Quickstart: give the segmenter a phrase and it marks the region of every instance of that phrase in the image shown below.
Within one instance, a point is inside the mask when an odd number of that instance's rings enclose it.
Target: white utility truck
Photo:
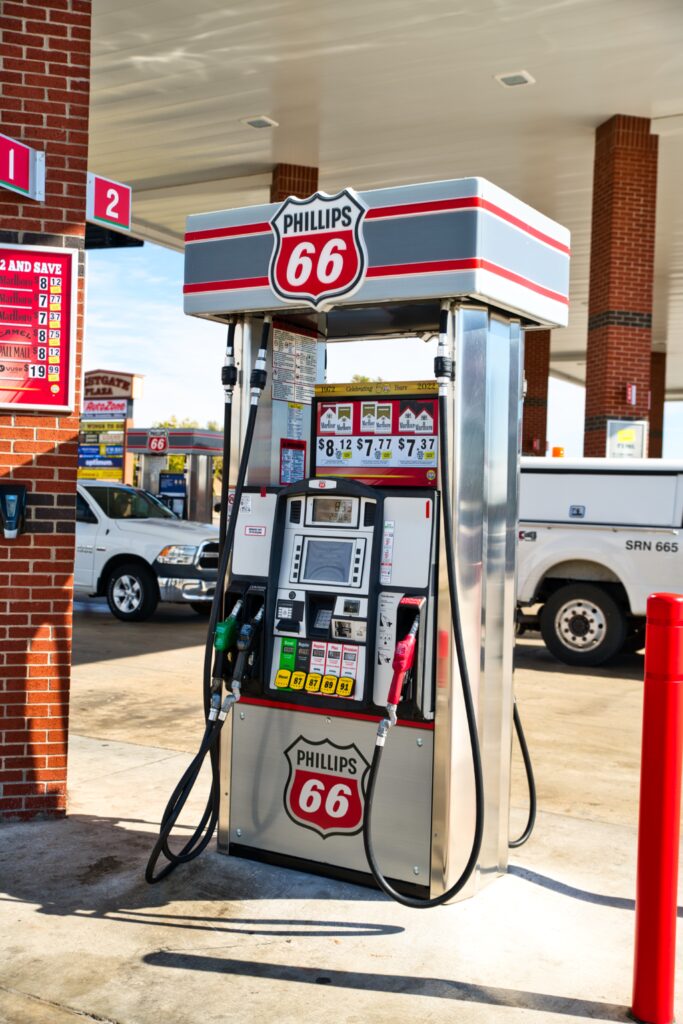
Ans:
[[[74,588],[77,595],[106,596],[111,612],[123,621],[141,621],[152,615],[159,601],[187,604],[199,614],[209,614],[217,577],[218,559],[218,529],[210,524],[186,522],[179,519],[155,497],[144,490],[113,482],[79,481],[77,491],[75,575]]]
[[[528,457],[521,460],[517,587],[519,630],[539,627],[546,645],[557,658],[571,665],[600,665],[623,649],[638,650],[643,646],[647,596],[655,591],[683,592],[683,462],[657,459],[598,459],[556,460]]]

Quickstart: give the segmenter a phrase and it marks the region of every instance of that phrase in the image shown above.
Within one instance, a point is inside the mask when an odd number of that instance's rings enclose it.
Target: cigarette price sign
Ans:
[[[132,189],[127,185],[88,172],[87,180],[86,217],[88,221],[123,231],[131,231]]]
[[[43,201],[45,197],[45,156],[43,152],[36,150],[0,133],[0,186],[32,199]]]
[[[76,326],[77,250],[47,247],[36,248],[23,246],[0,245],[0,408],[12,410],[47,410],[67,412],[73,410],[75,336]]]
[[[438,407],[435,381],[390,384],[320,385],[316,386],[313,416],[315,435],[312,453],[315,475],[324,476],[352,477],[373,485],[392,486],[436,486],[438,472]]]

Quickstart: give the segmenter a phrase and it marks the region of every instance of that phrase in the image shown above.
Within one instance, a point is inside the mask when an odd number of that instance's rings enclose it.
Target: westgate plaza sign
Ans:
[[[130,400],[142,397],[142,376],[135,374],[130,374],[117,371],[94,370],[84,373],[84,399],[93,399],[124,398]]]

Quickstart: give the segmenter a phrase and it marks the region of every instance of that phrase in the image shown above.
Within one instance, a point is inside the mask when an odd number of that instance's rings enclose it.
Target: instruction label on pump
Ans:
[[[384,526],[382,544],[382,550],[380,566],[380,583],[388,586],[391,582],[393,566],[393,558],[395,527],[395,521],[385,519]]]
[[[399,593],[388,593],[384,592],[379,594],[378,605],[377,638],[377,666],[391,665],[396,644],[396,631],[397,609],[403,595]]]

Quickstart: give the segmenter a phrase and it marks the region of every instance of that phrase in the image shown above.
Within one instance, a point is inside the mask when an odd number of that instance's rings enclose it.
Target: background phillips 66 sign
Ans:
[[[355,744],[339,746],[328,740],[311,741],[300,735],[284,752],[289,764],[289,774],[284,795],[285,810],[294,823],[318,833],[323,839],[332,835],[355,835],[362,828],[365,777],[370,765]]]
[[[281,206],[270,222],[275,238],[269,269],[269,282],[273,291],[285,301],[299,300],[318,308],[332,304],[333,299],[353,294],[363,282],[367,268],[367,256],[363,239],[363,220],[368,208],[351,189],[345,189],[334,196],[319,192],[304,200],[290,197]]]
[[[161,429],[156,429],[148,431],[148,447],[151,452],[157,454],[165,453],[169,447],[169,440],[167,430]]]

